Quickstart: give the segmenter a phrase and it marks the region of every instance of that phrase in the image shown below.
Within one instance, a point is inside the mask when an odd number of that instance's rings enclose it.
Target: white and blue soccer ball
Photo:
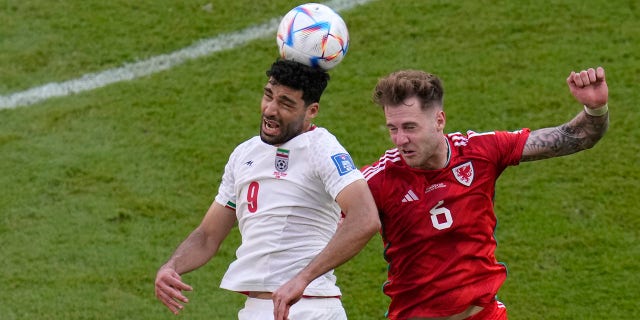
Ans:
[[[334,68],[342,61],[348,50],[349,44],[349,36],[347,27],[341,16],[328,6],[315,3],[306,3],[295,8],[288,12],[281,21],[277,33],[277,43],[280,55],[284,59],[296,61],[313,67],[317,67],[327,70]]]

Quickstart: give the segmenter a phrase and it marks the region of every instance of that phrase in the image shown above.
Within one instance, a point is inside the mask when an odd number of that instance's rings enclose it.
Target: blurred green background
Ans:
[[[377,1],[365,2],[341,12],[351,34],[350,51],[340,66],[331,71],[332,80],[322,99],[317,124],[332,130],[360,166],[373,162],[390,146],[381,111],[371,103],[371,92],[378,78],[400,68],[424,69],[443,78],[448,131],[533,129],[561,124],[581,110],[564,83],[570,71],[603,65],[610,91],[610,131],[595,148],[572,156],[524,164],[507,170],[498,182],[496,199],[498,259],[508,264],[509,276],[498,297],[506,304],[511,319],[640,319],[640,219],[639,215],[640,153],[637,103],[640,99],[640,10],[638,1],[618,0],[600,1]],[[277,56],[274,36],[194,60],[162,72],[93,90],[0,111],[0,289],[0,319],[171,319],[175,318],[154,296],[155,271],[199,222],[213,199],[229,153],[237,144],[258,133],[260,100],[266,77],[264,73]],[[4,97],[52,82],[63,82],[179,50],[199,41],[258,25],[280,16],[302,1],[165,1],[79,1],[5,0],[0,5],[0,95]],[[389,301],[380,290],[386,275],[381,240],[377,235],[361,254],[336,270],[349,319],[383,319]],[[234,230],[211,263],[183,277],[195,290],[188,294],[191,301],[178,319],[234,319],[245,298],[217,287],[227,265],[233,260],[240,236]]]

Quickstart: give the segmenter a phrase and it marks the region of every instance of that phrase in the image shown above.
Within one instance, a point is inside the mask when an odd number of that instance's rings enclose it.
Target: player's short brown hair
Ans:
[[[373,97],[373,101],[384,108],[386,106],[393,106],[401,104],[406,99],[416,96],[421,101],[423,109],[433,106],[443,107],[444,89],[440,79],[435,75],[422,71],[421,70],[402,70],[394,72],[379,80],[374,90]]]

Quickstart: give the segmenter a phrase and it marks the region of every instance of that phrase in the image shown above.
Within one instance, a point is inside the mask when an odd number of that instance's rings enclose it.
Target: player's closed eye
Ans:
[[[403,129],[407,131],[411,131],[417,129],[417,126],[412,124],[413,125],[405,125],[404,124]]]

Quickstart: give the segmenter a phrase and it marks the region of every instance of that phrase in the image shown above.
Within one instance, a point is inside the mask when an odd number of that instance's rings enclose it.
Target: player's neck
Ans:
[[[419,169],[428,170],[437,170],[445,168],[449,165],[451,155],[451,151],[449,143],[444,135],[443,138],[436,148],[435,152],[431,155]]]

